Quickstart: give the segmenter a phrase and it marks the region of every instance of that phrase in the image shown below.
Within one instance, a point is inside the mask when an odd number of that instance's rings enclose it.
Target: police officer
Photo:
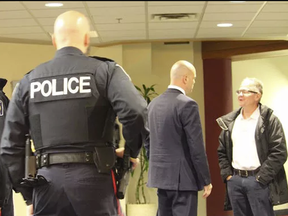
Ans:
[[[3,163],[0,160],[0,205],[2,216],[13,216],[14,214],[13,201],[13,197],[11,185],[8,178],[7,171]],[[1,138],[4,127],[4,122],[6,114],[6,110],[7,110],[9,104],[9,100],[8,98],[3,91],[4,86],[6,85],[7,81],[6,79],[0,78],[0,138]],[[1,141],[0,144],[1,146]]]
[[[117,115],[123,126],[123,135],[132,158],[136,158],[141,148],[143,134],[147,132],[144,125],[147,117],[147,105],[145,101],[135,88],[128,76],[121,66],[109,59],[88,57],[85,54],[89,45],[89,22],[83,14],[75,11],[69,11],[57,16],[54,27],[53,44],[57,49],[56,55],[52,60],[40,65],[24,76],[15,89],[9,107],[2,139],[1,154],[8,168],[16,192],[21,192],[27,204],[33,203],[33,215],[74,216],[78,215],[109,216],[119,215],[113,180],[112,168],[115,160],[115,151],[110,144],[112,140],[115,117]],[[39,185],[32,188],[22,186],[21,181],[24,176],[25,136],[30,133],[35,147],[36,153],[37,174],[42,176],[47,180],[46,184]]]

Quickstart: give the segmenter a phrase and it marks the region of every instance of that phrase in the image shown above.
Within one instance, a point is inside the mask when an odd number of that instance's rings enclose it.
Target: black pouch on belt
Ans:
[[[113,147],[96,147],[94,148],[93,159],[95,164],[97,168],[99,173],[110,173],[112,168],[114,167],[116,161],[116,157],[115,150]]]

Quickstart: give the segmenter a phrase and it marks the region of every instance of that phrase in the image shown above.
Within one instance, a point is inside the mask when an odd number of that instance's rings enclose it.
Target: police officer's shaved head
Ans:
[[[193,89],[196,77],[196,70],[194,66],[189,62],[185,60],[179,60],[181,61],[177,61],[172,67],[170,73],[170,84],[178,86],[185,90],[186,93],[189,93]]]
[[[57,17],[54,26],[53,44],[57,49],[58,50],[64,47],[71,46],[79,48],[83,53],[86,53],[90,41],[89,36],[90,27],[88,19],[82,14],[76,11],[68,11],[64,13],[63,13]]]

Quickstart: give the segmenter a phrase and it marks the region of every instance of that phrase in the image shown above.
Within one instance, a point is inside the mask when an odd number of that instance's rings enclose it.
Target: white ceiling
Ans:
[[[70,2],[62,1],[64,7],[58,8],[49,8],[45,6],[46,1],[9,1],[11,2],[0,1],[0,41],[16,41],[44,43],[51,43],[50,33],[53,33],[53,25],[55,20],[58,15],[68,10],[76,10],[86,15],[91,20],[91,30],[96,30],[98,37],[91,39],[92,45],[100,45],[119,42],[167,40],[201,40],[238,39],[236,40],[265,39],[271,40],[280,39],[286,39],[288,32],[288,1],[248,1],[241,3],[236,3],[228,1],[132,1],[78,1]],[[165,13],[196,13],[196,17],[191,19],[169,20],[161,20],[153,19],[153,14],[162,14]],[[232,23],[234,25],[229,28],[220,28],[215,25],[224,22]]]

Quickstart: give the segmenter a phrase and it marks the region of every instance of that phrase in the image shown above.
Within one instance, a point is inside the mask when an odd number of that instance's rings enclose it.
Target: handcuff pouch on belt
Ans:
[[[115,150],[114,147],[106,146],[104,147],[94,147],[93,158],[95,164],[97,168],[99,173],[111,173],[111,169],[114,167],[116,160]]]

